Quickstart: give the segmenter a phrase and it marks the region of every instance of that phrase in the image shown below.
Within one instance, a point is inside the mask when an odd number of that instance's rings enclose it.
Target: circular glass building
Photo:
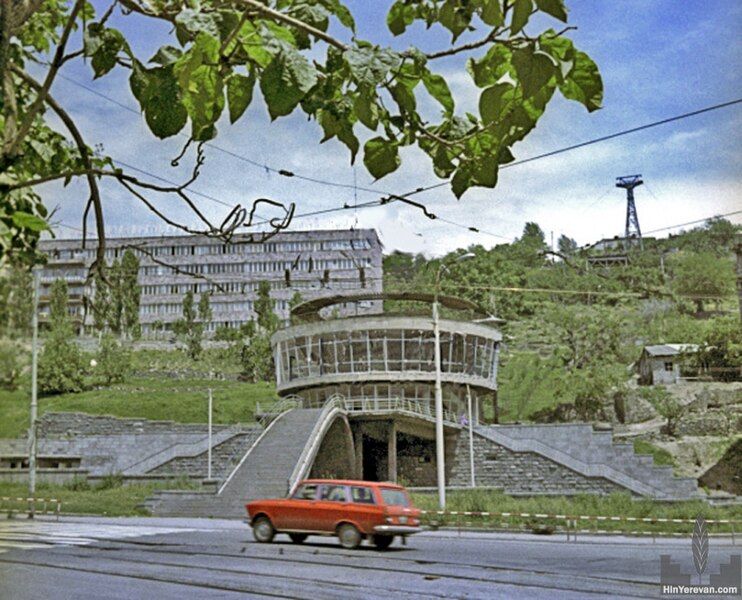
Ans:
[[[470,418],[475,422],[494,417],[498,357],[502,336],[497,327],[502,322],[490,316],[477,305],[459,298],[429,294],[373,294],[321,298],[297,306],[291,315],[296,324],[274,334],[272,338],[279,396],[300,396],[304,407],[320,406],[333,397],[341,397],[348,413],[398,411],[400,407],[423,416],[434,415],[435,388],[437,378],[441,384],[445,421],[456,424]],[[332,318],[341,308],[346,309],[354,303],[383,301],[386,309],[380,314],[341,318]],[[439,341],[439,365],[436,364],[436,336]],[[468,399],[473,411],[468,415]]]

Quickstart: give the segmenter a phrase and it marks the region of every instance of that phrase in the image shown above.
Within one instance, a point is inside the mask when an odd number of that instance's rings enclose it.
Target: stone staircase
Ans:
[[[550,424],[527,426],[487,426],[475,428],[477,434],[515,453],[530,452],[545,458],[585,477],[605,480],[636,494],[661,500],[683,500],[700,496],[696,479],[675,477],[671,466],[656,466],[651,455],[636,455],[631,443],[614,443],[612,431],[594,431],[591,424]],[[510,493],[506,487],[505,493]]]
[[[284,413],[273,421],[247,451],[238,465],[220,488],[214,491],[189,491],[167,490],[157,492],[142,505],[156,516],[234,518],[245,516],[244,503],[254,499],[287,496],[289,480],[305,450],[312,442],[318,422],[323,414],[322,409],[296,409]]]
[[[227,478],[237,464],[258,438],[262,432],[261,428],[257,427],[250,431],[245,431],[234,435],[225,441],[213,446],[211,454],[212,466],[211,473],[212,479],[223,480]],[[192,456],[179,456],[149,471],[148,474],[155,475],[171,476],[186,475],[205,479],[208,475],[208,450]]]

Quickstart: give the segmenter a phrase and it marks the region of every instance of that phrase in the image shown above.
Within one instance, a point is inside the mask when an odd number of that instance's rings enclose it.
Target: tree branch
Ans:
[[[84,0],[76,0],[65,25],[64,29],[56,48],[54,58],[43,84],[37,91],[37,96],[27,112],[22,123],[14,137],[7,146],[3,148],[2,156],[13,156],[18,150],[20,145],[29,132],[36,116],[43,106],[52,84],[60,67],[63,63],[66,44],[73,29],[77,15],[84,5]]]
[[[428,60],[432,60],[443,57],[450,56],[463,52],[477,49],[495,41],[497,36],[506,29],[500,28],[494,29],[483,39],[475,42],[464,44],[458,47],[454,47],[447,50],[431,53],[424,55]]]
[[[275,20],[297,28],[343,51],[348,50],[348,46],[324,32],[311,26],[300,20],[275,10],[261,3],[257,0],[237,0],[237,3],[244,5],[252,9],[257,13],[267,16]]]
[[[89,154],[89,149],[75,123],[65,110],[61,107],[47,91],[44,98],[45,103],[58,115],[72,136],[79,151],[82,163],[86,171],[85,175],[90,191],[90,196],[83,217],[83,249],[86,242],[86,218],[91,205],[94,207],[96,227],[99,241],[97,247],[96,258],[94,265],[99,267],[105,264],[105,234],[104,219],[101,198],[96,178],[92,173],[92,166]],[[42,85],[20,68],[13,64],[12,70],[30,86],[36,90],[37,94],[41,94]]]

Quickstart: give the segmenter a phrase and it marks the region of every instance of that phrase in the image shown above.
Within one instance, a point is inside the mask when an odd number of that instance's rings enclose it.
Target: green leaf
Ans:
[[[282,49],[263,72],[260,82],[260,87],[268,107],[272,119],[291,113],[305,95],[317,83],[317,73],[313,66],[297,51],[289,49]]]
[[[451,180],[451,187],[453,192],[457,199],[460,199],[461,197],[472,184],[472,179],[471,168],[469,164],[464,164],[457,169]]]
[[[215,138],[215,124],[222,112],[224,107],[223,81],[218,68],[208,65],[202,65],[191,73],[186,92],[183,100],[192,123],[192,137],[199,142]]]
[[[539,51],[535,51],[531,47],[514,52],[512,61],[517,73],[519,81],[523,89],[524,95],[527,98],[534,95],[549,82],[556,72],[556,66],[554,61],[548,54]]]
[[[533,9],[533,0],[516,0],[513,6],[513,10],[511,26],[511,35],[514,36],[518,34],[526,25]]]
[[[349,9],[340,2],[340,0],[321,0],[323,4],[330,12],[336,16],[341,24],[351,30],[355,34],[356,32],[354,19]]]
[[[33,214],[22,211],[16,211],[11,214],[13,223],[15,226],[21,229],[26,229],[37,232],[46,231],[50,231],[48,224],[41,218]]]
[[[355,97],[353,107],[356,115],[363,125],[364,125],[371,130],[377,130],[379,119],[379,109],[374,97],[373,97],[368,93],[360,93]]]
[[[493,188],[496,186],[498,179],[498,170],[499,166],[496,156],[484,156],[475,163],[473,171],[473,182],[477,185],[489,188]]]
[[[567,11],[563,0],[536,0],[536,5],[539,10],[552,16],[563,22],[567,22]]]
[[[173,66],[145,69],[138,61],[134,61],[130,81],[132,91],[138,100],[145,115],[145,119],[151,131],[159,138],[165,138],[176,134],[184,127],[188,117],[188,113],[182,101],[181,91],[174,73]]]
[[[227,91],[227,98],[229,107],[230,123],[234,123],[241,117],[252,101],[255,78],[254,71],[251,70],[249,76],[234,73],[228,78],[226,83]]]
[[[511,84],[505,83],[500,83],[489,87],[484,90],[480,97],[479,106],[480,114],[485,125],[500,121],[512,105],[515,93],[515,89]]]
[[[496,83],[510,70],[512,57],[512,53],[506,46],[497,44],[491,47],[481,60],[468,59],[466,67],[476,85],[481,88],[487,87]]]
[[[92,57],[91,64],[96,78],[103,76],[107,73],[116,65],[119,53],[122,50],[130,54],[129,47],[124,37],[118,30],[107,28],[98,23],[92,23],[86,29],[84,35],[85,47],[84,51],[86,56]]]
[[[306,24],[320,31],[327,31],[329,24],[329,13],[325,7],[317,5],[312,5],[301,3],[294,3],[289,10],[289,15]],[[295,27],[294,32],[298,49],[308,49],[312,47],[311,37],[308,33],[301,29]]]
[[[217,13],[203,13],[196,10],[185,8],[178,13],[175,18],[175,24],[183,27],[186,31],[195,36],[200,32],[204,32],[216,39],[220,39],[220,31],[218,17]]]
[[[443,106],[446,116],[451,116],[454,111],[454,101],[447,83],[444,78],[425,69],[422,79],[424,85],[429,94],[439,102]]]
[[[414,22],[414,7],[406,4],[400,0],[393,5],[388,12],[386,22],[391,33],[396,36],[400,35],[405,32],[406,28]]]
[[[441,8],[438,14],[438,19],[440,24],[451,32],[453,41],[455,41],[462,33],[468,29],[470,22],[471,14],[460,9],[457,0],[447,0]]]
[[[484,0],[484,4],[481,15],[483,22],[493,27],[501,27],[504,23],[504,16],[503,14],[500,0]]]
[[[560,83],[567,76],[574,66],[574,60],[575,50],[572,41],[564,37],[555,37],[557,33],[550,29],[539,36],[539,49],[549,54],[558,63],[559,67]]]
[[[371,175],[377,179],[381,178],[397,169],[401,163],[398,151],[398,146],[396,142],[390,141],[381,137],[376,137],[367,141],[364,146],[364,164]]]
[[[416,99],[414,93],[414,85],[410,85],[409,82],[403,80],[399,80],[396,84],[391,87],[390,91],[393,98],[402,112],[413,113],[416,111]]]
[[[444,146],[439,144],[434,156],[433,161],[434,170],[437,176],[443,178],[448,178],[454,172],[456,168],[452,161],[448,151]]]
[[[603,90],[602,79],[596,65],[588,55],[580,51],[575,51],[575,63],[573,68],[559,88],[564,97],[582,103],[590,113],[602,107]]]
[[[351,71],[354,81],[362,88],[374,88],[383,82],[389,72],[398,68],[401,63],[400,55],[390,49],[374,47],[364,47],[362,48],[352,48],[346,51],[343,56]]]
[[[183,53],[179,48],[171,46],[164,46],[159,48],[156,54],[151,58],[149,62],[161,65],[162,66],[167,66],[175,63],[182,57]]]

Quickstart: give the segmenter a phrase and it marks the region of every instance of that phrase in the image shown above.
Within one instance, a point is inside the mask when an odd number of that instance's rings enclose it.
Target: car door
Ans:
[[[292,530],[317,531],[321,530],[317,527],[317,516],[320,512],[320,508],[318,498],[319,484],[315,483],[303,483],[286,503],[283,508],[281,517],[279,522],[275,524],[277,529],[282,530]]]
[[[349,487],[350,495],[350,503],[348,507],[352,519],[359,527],[363,533],[368,533],[373,531],[374,526],[384,524],[383,508],[378,505],[372,486],[358,485],[352,485]]]
[[[329,533],[335,532],[337,522],[348,519],[348,495],[347,488],[344,484],[334,483],[323,483],[320,487],[320,498],[317,503],[318,509],[316,516],[316,522],[320,530]]]

